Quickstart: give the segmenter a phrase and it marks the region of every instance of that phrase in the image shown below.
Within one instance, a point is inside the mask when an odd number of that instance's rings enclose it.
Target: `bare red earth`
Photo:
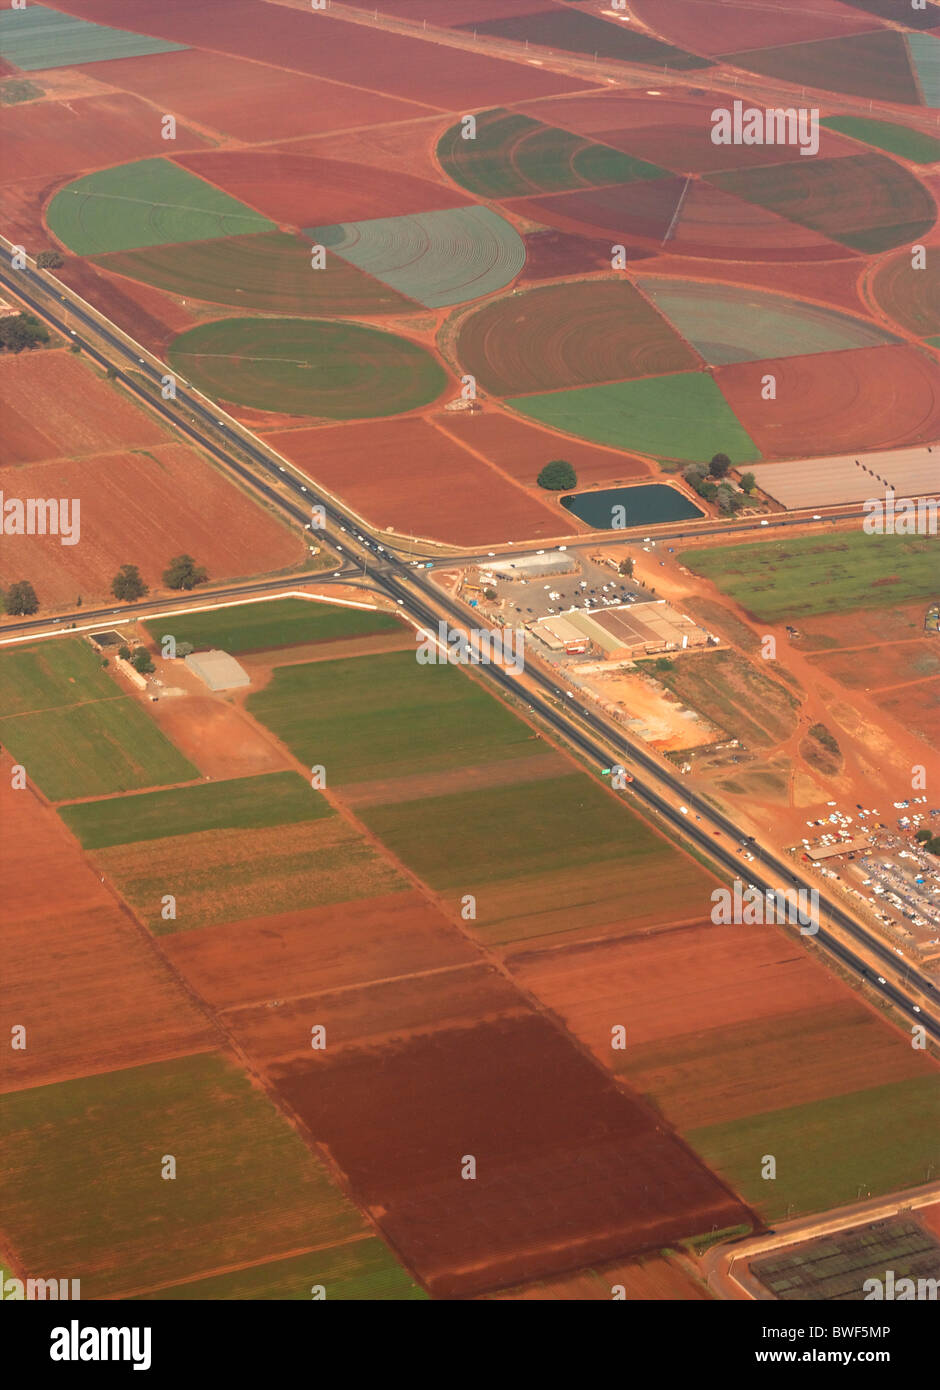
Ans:
[[[317,14],[253,0],[201,0],[197,7],[188,0],[138,0],[132,17],[134,30],[358,86],[368,76],[370,89],[450,110],[465,106],[467,110],[564,91],[581,90],[590,85],[574,78],[452,47],[430,46],[430,42]],[[130,27],[126,0],[64,0],[59,9],[115,27]]]
[[[914,346],[894,345],[730,365],[716,369],[713,376],[741,422],[767,458],[798,458],[864,449],[887,448],[932,441],[940,437],[940,373],[934,360]],[[762,400],[762,379],[769,373],[776,377],[776,400]]]
[[[565,458],[575,469],[580,483],[593,484],[624,481],[650,474],[650,466],[643,460],[631,454],[576,441],[569,436],[555,434],[504,412],[492,411],[477,415],[456,414],[436,418],[441,429],[468,447],[477,450],[504,471],[527,485],[534,485],[538,474],[545,464],[555,458]]]
[[[653,99],[643,90],[631,92],[614,91],[573,96],[521,104],[520,109],[535,119],[586,135],[676,172],[688,173],[740,168],[803,159],[798,145],[779,145],[771,148],[747,145],[715,145],[711,139],[713,109],[722,103],[717,94],[696,95],[666,91]],[[859,153],[858,146],[834,132],[820,128],[820,156],[833,157]]]
[[[310,134],[312,129],[327,132],[353,126],[406,120],[425,111],[421,105],[314,77],[305,76],[205,50],[189,50],[109,61],[104,72],[99,62],[82,69],[98,79],[104,77],[112,86],[154,102],[160,109],[246,142],[269,141]]]
[[[226,1010],[362,985],[385,979],[476,963],[480,956],[420,894],[409,892],[208,927],[163,938],[162,949],[215,1009]]]
[[[132,560],[152,587],[172,557],[184,551],[198,558],[214,581],[279,570],[298,564],[305,554],[299,531],[293,534],[186,446],[161,442],[140,453],[118,453],[27,466],[4,476],[8,496],[80,500],[80,544],[62,545],[59,535],[5,536],[0,565],[0,581],[5,583],[34,574],[45,605],[72,604],[77,593],[87,599],[105,599],[120,564]]]
[[[411,416],[400,419],[349,425],[328,429],[302,429],[264,435],[268,442],[379,528],[391,527],[401,533],[466,545],[551,537],[573,532],[571,515],[555,511],[510,482],[473,452],[438,430],[422,417]]]
[[[672,42],[707,56],[798,42],[840,37],[883,27],[877,17],[833,0],[814,0],[811,7],[785,6],[777,9],[763,0],[670,0],[667,6],[659,0],[632,0],[632,10],[642,22]]]
[[[131,401],[120,387],[106,381],[78,357],[64,351],[27,351],[15,356],[4,355],[0,362],[0,412],[5,426],[0,437],[0,464],[22,464],[101,453],[112,449],[165,444],[169,436],[160,425]],[[12,477],[6,488],[11,491]]]
[[[71,101],[43,101],[4,108],[4,136],[2,144],[1,180],[8,182],[69,173],[73,175],[137,159],[166,155],[168,143],[161,137],[161,117],[151,104],[135,97],[119,94],[82,98]],[[208,142],[182,122],[178,122],[175,149],[200,149]]]
[[[374,169],[311,156],[263,151],[224,151],[182,157],[174,161],[282,224],[306,227],[465,206],[472,201],[456,189],[395,173],[382,174]]]
[[[17,832],[0,835],[0,898],[6,906],[3,945],[3,1007],[5,1019],[26,1027],[26,1049],[13,1051],[8,1042],[0,1051],[0,1090],[9,1091],[214,1048],[218,1041],[214,1028],[197,1009],[90,866],[56,814],[42,804],[32,789],[11,790],[11,760],[0,757],[0,824]]]
[[[473,1027],[454,1022],[383,1047],[380,1061],[369,1048],[347,1048],[270,1070],[283,1097],[347,1173],[358,1201],[372,1210],[389,1239],[437,1297],[461,1296],[626,1254],[661,1248],[689,1231],[706,1231],[748,1221],[749,1213],[639,1101],[610,1082],[556,1028],[534,1013],[502,1018],[491,1016]],[[476,1161],[475,1179],[463,1179],[468,1156]],[[501,1012],[506,989],[497,988],[491,1005]],[[321,999],[318,1014],[330,1034],[329,1010]],[[429,1007],[437,990],[433,979],[424,982]],[[373,1021],[381,995],[368,1013]]]

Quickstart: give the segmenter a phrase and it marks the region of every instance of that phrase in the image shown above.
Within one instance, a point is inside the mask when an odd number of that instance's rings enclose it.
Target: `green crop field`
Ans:
[[[342,1245],[263,1264],[186,1284],[175,1285],[141,1296],[141,1300],[253,1300],[311,1301],[313,1287],[320,1286],[327,1301],[401,1301],[424,1300],[428,1296],[411,1279],[379,1238],[367,1237],[348,1241]]]
[[[330,786],[456,768],[499,759],[545,753],[545,746],[534,733],[479,685],[449,665],[420,665],[411,651],[374,655],[367,663],[355,658],[277,668],[268,686],[247,698],[249,712],[274,732],[304,763],[325,765]]]
[[[463,123],[451,127],[440,139],[437,150],[439,162],[454,181],[478,196],[492,199],[569,190],[663,176],[666,171],[606,145],[501,108],[478,115],[475,140],[463,139]]]
[[[820,125],[850,136],[878,149],[883,150],[919,164],[931,164],[940,160],[940,140],[928,134],[891,122],[869,118],[848,116],[837,116],[821,119]]]
[[[773,621],[815,614],[887,606],[935,595],[937,587],[936,539],[928,537],[870,536],[859,531],[773,542],[686,550],[681,559],[694,573],[707,577],[757,619]]]
[[[762,456],[737,419],[715,382],[703,373],[683,372],[671,375],[515,398],[507,402],[519,413],[551,427],[601,444],[684,461],[707,461],[718,451],[726,453],[735,463],[758,461]]]
[[[401,413],[433,402],[447,386],[447,374],[430,352],[408,339],[361,325],[310,319],[282,318],[232,318],[202,324],[178,336],[168,348],[169,361],[174,368],[210,396],[273,412],[335,419],[374,418]]]
[[[200,777],[197,769],[179,753],[131,696],[121,697],[0,719],[0,740],[50,800],[57,801],[189,781]]]
[[[274,232],[181,244],[159,245],[132,251],[114,253],[96,258],[103,269],[150,284],[175,294],[239,308],[297,315],[366,316],[415,312],[421,307],[337,256],[328,255],[323,270],[312,269],[310,242],[295,235]]]
[[[632,865],[657,861],[664,865],[675,855],[675,850],[623,807],[618,807],[604,789],[580,773],[554,779],[452,794],[446,796],[363,808],[360,814],[370,828],[412,869],[435,889],[449,889],[469,882],[487,883],[542,873],[564,863],[576,863],[583,878],[591,879],[593,867],[616,860],[628,882]]]
[[[342,818],[329,811],[316,819],[249,829],[201,831],[122,845],[111,845],[94,851],[94,861],[155,935],[163,935],[218,923],[281,913],[398,891],[406,885],[398,872]],[[174,897],[176,917],[164,917],[164,898],[168,893]]]
[[[83,1299],[136,1292],[200,1277],[238,1264],[268,1261],[310,1246],[335,1244],[366,1231],[363,1218],[262,1092],[222,1055],[204,1054],[20,1091],[0,1097],[4,1160],[0,1168],[0,1199],[5,1233],[26,1269],[38,1275],[80,1278]],[[176,1179],[160,1177],[165,1155],[176,1157]]]
[[[87,701],[122,697],[122,691],[102,669],[101,660],[87,643],[74,639],[43,642],[34,646],[11,648],[0,654],[0,717],[33,711],[50,709]]]
[[[178,242],[187,242],[275,230],[275,224],[218,189],[166,159],[152,158],[110,168],[79,178],[59,191],[48,206],[47,221],[52,231],[77,255],[91,255]]]
[[[6,7],[0,14],[0,47],[6,60],[25,71],[39,70],[182,50],[188,46],[159,38],[92,23],[30,2],[21,8]]]
[[[250,829],[314,820],[331,813],[328,804],[297,772],[282,772],[92,802],[86,802],[61,808],[60,815],[87,850],[220,829]]]
[[[232,654],[363,636],[402,629],[396,617],[383,612],[348,608],[301,599],[281,599],[234,606],[201,613],[183,614],[167,619],[152,620],[146,627],[153,639],[159,643],[169,629],[177,642],[191,642],[196,649],[218,648]]]
[[[693,1148],[769,1221],[819,1211],[863,1198],[923,1184],[940,1169],[940,1076],[932,1068],[929,1075],[750,1117],[740,1121],[692,1130],[684,1136]],[[774,1154],[778,1167],[775,1181],[761,1179],[762,1154]]]

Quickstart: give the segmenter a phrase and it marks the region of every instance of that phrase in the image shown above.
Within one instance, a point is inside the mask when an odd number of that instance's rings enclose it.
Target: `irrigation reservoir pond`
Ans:
[[[580,520],[594,529],[620,529],[695,519],[706,514],[675,487],[657,483],[610,489],[569,495],[561,499],[561,505],[571,512]]]

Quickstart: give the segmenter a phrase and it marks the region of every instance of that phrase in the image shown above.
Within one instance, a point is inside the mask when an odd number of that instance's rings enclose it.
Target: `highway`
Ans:
[[[365,580],[416,622],[435,634],[441,619],[456,628],[466,628],[469,615],[462,604],[437,588],[424,570],[398,555],[388,534],[371,530],[332,497],[317,491],[278,461],[279,456],[245,431],[228,424],[177,378],[176,402],[163,401],[158,389],[167,370],[136,354],[117,330],[69,298],[68,311],[88,332],[80,337],[61,318],[63,295],[32,270],[13,271],[3,265],[0,282],[103,367],[114,366],[122,383],[189,439],[292,520],[305,527],[311,520],[311,506],[323,507],[328,526],[314,533],[343,555],[341,578]],[[887,977],[900,969],[897,956],[880,938],[857,921],[816,882],[801,878],[798,865],[748,839],[755,860],[745,868],[737,851],[745,837],[733,821],[690,789],[688,783],[642,744],[635,743],[589,708],[568,697],[554,685],[555,677],[537,663],[528,662],[524,679],[493,663],[484,671],[503,691],[526,706],[598,771],[623,763],[635,778],[626,794],[656,814],[735,878],[753,883],[762,890],[807,887],[818,891],[821,914],[852,942],[884,963],[885,983],[844,940],[822,925],[814,940],[914,1024],[920,1024],[935,1041],[940,1041],[935,986],[906,959],[906,980],[920,991],[923,1007]],[[115,610],[79,610],[57,618],[57,628],[48,619],[3,625],[2,634],[42,629],[56,631],[69,622],[115,618]],[[248,595],[296,585],[313,576],[264,581],[199,595],[205,603],[227,594]],[[181,598],[122,605],[120,614],[130,619],[161,607],[180,607]],[[230,454],[234,448],[271,479],[271,485]],[[730,530],[729,523],[711,523],[690,534]],[[656,540],[689,534],[656,526]],[[141,376],[158,387],[154,394],[145,388]],[[788,517],[777,525],[806,524]],[[733,529],[754,529],[753,524],[739,523]],[[508,553],[527,554],[521,546]],[[650,780],[635,777],[640,769]]]

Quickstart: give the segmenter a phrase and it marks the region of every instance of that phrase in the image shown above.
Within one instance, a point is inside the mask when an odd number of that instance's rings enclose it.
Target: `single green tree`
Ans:
[[[149,588],[142,579],[137,566],[133,564],[123,564],[112,582],[111,591],[114,597],[126,602],[130,602],[141,598],[147,594]]]
[[[24,580],[12,583],[6,592],[5,599],[6,611],[12,615],[31,615],[36,613],[40,605],[34,588],[30,582]]]
[[[130,648],[125,643],[118,648],[118,656],[124,660],[130,660],[131,654]]]
[[[208,575],[205,568],[197,565],[194,559],[190,555],[183,554],[173,558],[162,576],[164,584],[171,589],[182,590],[189,590],[207,581]]]
[[[756,480],[755,475],[751,472],[747,472],[741,478],[741,487],[744,493],[751,495],[756,487]]]
[[[709,470],[712,477],[720,479],[726,477],[731,467],[731,461],[728,455],[724,453],[716,453],[712,458],[709,466]]]
[[[571,464],[563,460],[553,460],[544,466],[540,472],[537,479],[538,485],[544,489],[556,491],[572,489],[577,485],[577,475]]]
[[[618,568],[618,572],[621,576],[628,577],[632,577],[634,573],[634,561],[632,557],[626,557],[619,562]]]
[[[36,264],[39,269],[55,269],[61,267],[64,263],[64,258],[58,250],[52,249],[40,251],[36,258]]]
[[[130,663],[138,673],[144,674],[152,672],[156,669],[149,652],[144,647],[140,647],[135,650],[130,659]]]

